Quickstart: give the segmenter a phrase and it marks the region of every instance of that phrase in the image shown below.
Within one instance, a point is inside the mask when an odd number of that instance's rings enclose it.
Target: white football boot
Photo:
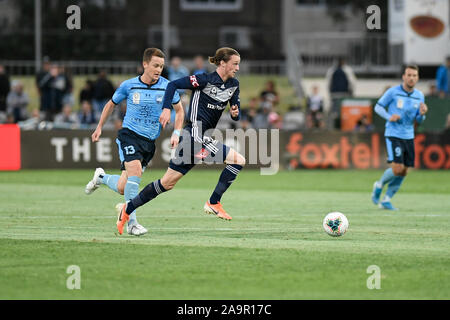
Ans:
[[[105,175],[105,171],[101,168],[96,168],[94,175],[91,181],[86,185],[85,189],[85,193],[88,195],[92,194],[95,190],[99,188],[101,184],[101,178],[98,176],[103,175]]]
[[[127,226],[127,230],[128,234],[132,235],[139,236],[146,234],[148,231],[146,228],[141,225],[137,223],[136,224],[130,225]]]

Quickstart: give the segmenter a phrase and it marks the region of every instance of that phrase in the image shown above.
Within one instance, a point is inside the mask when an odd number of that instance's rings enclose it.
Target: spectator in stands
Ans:
[[[274,81],[270,80],[265,83],[265,86],[263,90],[260,94],[260,99],[262,104],[271,104],[272,106],[276,106],[279,102],[279,95],[275,87],[275,85]]]
[[[5,113],[7,108],[6,101],[8,95],[10,91],[10,82],[8,74],[7,74],[3,65],[0,65],[0,113]]]
[[[43,113],[45,113],[49,104],[50,97],[50,93],[49,92],[50,88],[47,83],[48,79],[47,78],[50,71],[51,64],[49,59],[46,55],[43,59],[42,66],[42,70],[39,71],[36,75],[36,86],[40,99],[40,103],[39,110]]]
[[[29,102],[29,98],[27,94],[23,90],[23,84],[17,80],[12,81],[12,89],[9,93],[7,97],[7,113],[13,115],[14,119],[14,123],[28,119],[27,111],[27,107]]]
[[[91,105],[92,104],[93,96],[93,81],[88,79],[80,91],[79,97],[79,101],[80,107],[84,101],[88,101]]]
[[[283,124],[283,117],[276,112],[276,111],[273,110],[269,112],[268,117],[269,128],[272,129],[281,129],[281,128]]]
[[[81,104],[81,107],[79,112],[78,113],[80,128],[91,128],[92,126],[97,124],[97,120],[95,116],[94,109],[93,111],[92,105],[88,100],[84,100]]]
[[[105,70],[101,70],[99,73],[97,78],[93,85],[93,98],[92,103],[96,118],[99,118],[103,109],[105,105],[109,100],[113,96],[115,89],[111,81],[107,78],[107,74]]]
[[[340,103],[341,99],[352,96],[355,88],[356,78],[353,71],[351,67],[347,65],[344,58],[339,58],[337,64],[328,69],[326,75],[326,79],[327,85],[332,103],[330,113],[328,116],[328,124],[329,128],[340,129]]]
[[[289,111],[284,114],[283,120],[283,124],[282,128],[286,130],[299,130],[304,128],[305,124],[305,116],[303,111],[302,113],[300,106],[296,106],[294,105],[289,107]]]
[[[259,102],[259,98],[257,97],[253,97],[252,99],[251,97],[249,104],[247,108],[241,108],[241,119],[240,123],[241,127],[245,130],[254,126],[251,124],[253,123],[253,119],[254,119],[258,112]]]
[[[429,90],[427,94],[426,93],[426,97],[438,97],[439,95],[439,91],[438,93],[437,86],[433,83],[429,85]]]
[[[324,103],[324,99],[319,93],[319,88],[316,84],[312,88],[312,94],[307,97],[307,129],[316,128],[324,128],[325,125],[323,121]]]
[[[171,59],[170,65],[167,69],[168,73],[168,79],[171,81],[179,79],[183,77],[189,76],[189,71],[182,63],[181,57],[175,56]],[[185,90],[181,89],[176,90],[180,95],[181,96],[185,94]]]
[[[67,128],[74,129],[79,127],[79,123],[77,115],[72,111],[72,107],[68,104],[65,104],[63,108],[61,113],[58,113],[54,118],[54,128]]]
[[[19,121],[18,124],[20,126],[21,130],[36,130],[39,128],[39,124],[41,121],[41,115],[39,109],[33,109],[31,113],[31,117],[26,120],[22,121]]]
[[[64,76],[59,73],[59,69],[57,65],[53,64],[50,67],[49,72],[44,75],[40,80],[38,84],[42,95],[41,111],[45,113],[45,121],[53,121],[54,117],[57,113],[61,112],[62,108],[62,98],[64,93],[65,87],[65,80]]]
[[[65,68],[64,66],[60,66],[59,68],[59,72],[64,82],[63,90],[62,103],[64,105],[68,104],[72,106],[72,108],[75,104],[75,99],[73,93],[73,83],[71,74],[69,69]]]
[[[205,60],[203,56],[202,55],[198,55],[194,57],[194,68],[191,73],[191,74],[196,75],[204,73],[208,73],[208,71],[205,66]]]
[[[16,123],[14,121],[14,115],[9,113],[6,114],[6,119],[5,124],[12,124]]]
[[[361,116],[361,117],[357,122],[356,127],[355,125],[354,131],[359,132],[372,132],[374,129],[374,127],[372,123],[370,123],[369,118],[365,114]]]
[[[446,59],[446,64],[441,65],[437,70],[436,75],[436,83],[437,89],[441,98],[448,97],[450,96],[450,57],[449,55]]]
[[[261,108],[259,109],[257,113],[253,119],[252,124],[253,128],[258,129],[265,129],[270,127],[269,119],[269,115],[272,110],[272,106],[268,104],[263,104]]]

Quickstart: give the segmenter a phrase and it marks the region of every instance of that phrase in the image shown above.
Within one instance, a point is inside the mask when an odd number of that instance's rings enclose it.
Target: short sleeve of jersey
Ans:
[[[116,90],[111,100],[116,105],[120,103],[122,101],[127,98],[128,94],[128,89],[127,82],[125,81],[121,83],[121,85]]]
[[[179,94],[176,90],[175,92],[172,100],[172,104],[178,104],[176,103],[180,102],[181,99]]]
[[[387,108],[391,102],[393,98],[393,94],[394,88],[391,88],[387,90],[378,101],[377,104],[385,108]]]

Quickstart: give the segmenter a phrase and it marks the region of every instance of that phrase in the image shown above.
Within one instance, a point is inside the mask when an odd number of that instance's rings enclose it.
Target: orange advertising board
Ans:
[[[372,124],[372,106],[370,100],[364,100],[344,99],[341,103],[341,131],[351,131],[355,130],[355,128],[358,122],[363,116],[367,116],[368,123]]]

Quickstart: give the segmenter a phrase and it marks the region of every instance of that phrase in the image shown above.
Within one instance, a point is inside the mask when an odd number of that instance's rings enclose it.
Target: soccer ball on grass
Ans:
[[[335,237],[342,236],[347,231],[349,224],[347,219],[345,215],[339,212],[332,212],[328,214],[327,214],[323,221],[323,227],[326,233],[330,235]]]

